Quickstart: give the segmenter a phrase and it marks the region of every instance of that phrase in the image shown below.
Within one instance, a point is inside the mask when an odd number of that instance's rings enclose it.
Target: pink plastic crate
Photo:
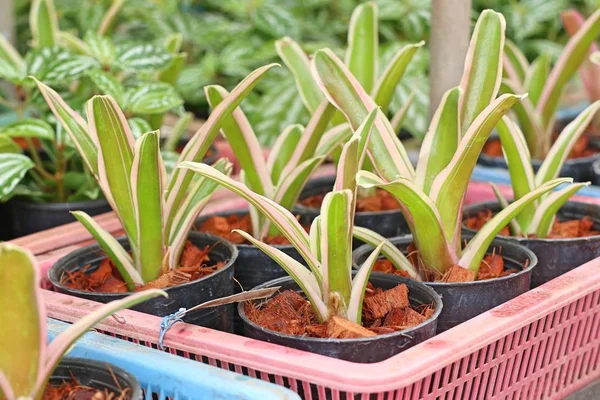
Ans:
[[[288,387],[308,399],[544,399],[561,398],[600,378],[600,259],[596,259],[542,286],[385,361],[372,364],[358,364],[339,360],[179,322],[167,333],[164,344],[171,353]],[[160,318],[132,311],[123,311],[118,319],[109,319],[97,327],[100,331],[116,337],[156,348],[159,334]],[[48,291],[44,295],[50,317],[71,322],[85,315],[99,305],[93,302]],[[90,238],[72,226],[55,231],[52,238],[35,241],[37,247],[53,248],[51,252],[42,256],[41,267],[45,273],[57,258],[76,243]],[[471,201],[488,200],[487,185],[474,184],[467,197]],[[222,198],[217,207],[223,209],[238,204],[234,200]],[[45,242],[59,240],[63,248],[55,247]]]

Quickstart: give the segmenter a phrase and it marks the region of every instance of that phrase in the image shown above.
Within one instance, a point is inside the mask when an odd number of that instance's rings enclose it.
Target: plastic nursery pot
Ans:
[[[595,258],[600,256],[600,235],[594,236],[574,238],[530,239],[526,238],[499,236],[498,237],[526,247],[535,253],[538,259],[538,266],[532,270],[531,287],[535,288]],[[557,215],[559,220],[567,220],[580,219],[587,216],[593,221],[595,230],[600,230],[600,205],[570,201],[561,208]],[[501,208],[498,202],[482,202],[466,206],[463,213],[463,221],[467,218],[475,215],[480,211],[490,210],[493,214],[499,212]],[[474,230],[467,228],[463,226],[463,231],[474,235]]]
[[[198,280],[164,289],[169,294],[168,298],[159,297],[151,299],[132,308],[134,310],[162,317],[176,312],[182,307],[189,308],[212,299],[228,296],[234,294],[234,282],[232,278],[234,273],[234,265],[237,261],[238,251],[230,242],[221,238],[203,233],[190,232],[188,239],[195,245],[202,249],[205,245],[213,246],[210,252],[211,260],[227,262],[222,268],[215,272]],[[88,266],[90,272],[96,269],[107,256],[97,243],[77,250],[58,260],[49,271],[49,278],[56,290],[70,295],[104,303],[120,299],[128,295],[127,293],[103,293],[91,292],[69,288],[61,283],[61,278],[66,271],[73,272]],[[226,305],[217,307],[202,309],[187,314],[183,320],[189,323],[229,332],[232,330],[233,305]],[[129,251],[129,244],[126,237],[122,237],[117,240]]]
[[[100,391],[106,390],[113,393],[117,396],[124,390],[128,389],[127,395],[124,399],[135,400],[142,400],[142,391],[138,380],[132,375],[122,369],[107,363],[94,360],[78,358],[64,358],[57,367],[50,378],[49,383],[54,386],[58,386],[64,382],[69,382],[74,378],[77,382],[83,386],[87,386]]]
[[[400,210],[386,210],[388,211],[364,212],[355,212],[355,226],[364,227],[376,232],[385,237],[394,237],[411,233],[404,217]],[[305,187],[300,196],[301,200],[314,195],[329,193],[332,189],[335,181],[335,176],[330,176],[310,180]],[[311,208],[298,203],[294,208],[294,212],[309,216],[313,219],[317,217],[320,213],[320,209]],[[352,247],[358,247],[364,243],[354,239]]]
[[[600,160],[596,160],[592,165],[592,178],[591,180],[593,184],[599,186],[600,184]]]
[[[361,363],[372,363],[382,361],[434,336],[436,332],[436,326],[438,318],[442,312],[442,299],[430,288],[416,281],[395,275],[372,274],[370,281],[376,288],[389,289],[403,283],[408,287],[410,304],[414,307],[422,305],[432,305],[435,310],[434,315],[423,323],[406,330],[367,338],[347,339],[334,339],[318,338],[290,335],[267,329],[249,320],[245,313],[244,308],[245,303],[238,303],[238,312],[244,323],[244,336],[260,340],[344,360]],[[299,292],[300,288],[291,277],[284,277],[260,285],[255,289],[281,286],[281,291],[292,289]]]
[[[2,221],[7,221],[6,226],[8,239],[17,238],[76,221],[76,220],[69,212],[78,210],[86,212],[89,215],[93,216],[111,211],[111,207],[105,199],[87,201],[64,203],[38,203],[15,199],[12,199],[2,206],[3,212],[3,216]]]
[[[502,256],[505,262],[505,267],[519,270],[519,272],[500,278],[479,281],[451,283],[441,282],[422,282],[436,291],[443,299],[444,307],[438,319],[437,328],[437,334],[445,331],[480,314],[512,299],[526,292],[530,289],[531,274],[538,262],[536,255],[528,249],[510,241],[495,239],[488,250],[488,254],[492,252],[494,248],[502,247]],[[353,252],[353,265],[355,269],[364,262],[373,249],[370,245],[364,245]],[[406,236],[390,239],[393,244],[406,254],[408,246],[413,242],[412,234]],[[389,276],[389,274],[374,272],[371,276]],[[469,240],[474,236],[468,233],[463,235],[463,239]],[[523,268],[526,262],[528,267]]]

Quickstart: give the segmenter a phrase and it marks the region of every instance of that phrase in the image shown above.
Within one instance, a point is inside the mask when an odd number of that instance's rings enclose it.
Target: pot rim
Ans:
[[[349,338],[345,339],[325,338],[317,338],[286,334],[268,329],[250,320],[245,313],[244,306],[248,301],[240,302],[237,304],[238,313],[243,322],[264,333],[282,338],[300,340],[316,343],[363,343],[372,341],[381,338],[387,338],[395,336],[410,336],[410,333],[420,328],[437,320],[443,308],[443,302],[440,295],[431,288],[423,284],[423,289],[433,298],[435,306],[435,312],[431,317],[423,322],[408,329],[400,331],[364,338]],[[276,286],[287,281],[293,281],[292,277],[284,276],[264,283],[252,289],[271,287]],[[420,282],[395,275],[393,279],[398,281],[398,283],[405,283],[409,288],[409,297],[410,295],[410,285],[420,284]]]
[[[594,239],[600,239],[600,234],[591,236],[572,238],[526,238],[514,236],[508,236],[497,234],[496,238],[503,240],[516,241],[520,243],[532,243],[573,242],[585,242]],[[473,234],[478,232],[464,225],[465,213],[464,211],[466,208],[479,206],[480,207],[495,205],[500,203],[497,201],[480,201],[482,202],[473,203],[466,206],[463,210],[463,217],[461,223],[461,229],[465,232]],[[578,201],[569,201],[562,206],[571,205],[590,207],[591,206],[598,208],[600,216],[600,205],[592,203],[586,203]]]
[[[93,200],[89,200],[73,202],[47,203],[42,203],[34,202],[23,200],[17,198],[13,198],[6,203],[8,204],[12,204],[22,208],[39,209],[53,210],[60,211],[65,211],[69,209],[109,205],[108,201],[104,198],[101,198]]]
[[[502,277],[482,280],[467,282],[432,282],[420,281],[425,285],[433,287],[462,287],[480,285],[486,285],[494,283],[506,281],[517,278],[523,275],[530,273],[533,268],[537,266],[538,262],[538,259],[534,252],[520,244],[512,242],[503,238],[496,237],[492,242],[492,245],[496,244],[496,245],[505,247],[510,246],[518,248],[530,261],[529,265],[518,272],[508,275]],[[373,247],[368,244],[365,244],[352,251],[353,269],[357,265],[356,260],[357,256],[367,251]],[[408,241],[412,242],[412,234],[387,239],[394,245],[400,242]],[[372,274],[383,275],[391,275],[381,272],[372,272]],[[469,232],[467,235],[461,235],[464,236],[475,236]]]
[[[65,291],[86,296],[93,295],[99,295],[117,299],[133,292],[121,293],[97,292],[91,292],[78,289],[68,288],[61,283],[54,280],[51,271],[68,258],[85,254],[91,251],[99,250],[103,252],[97,242],[71,252],[57,260],[52,266],[48,272],[48,278],[53,285]],[[235,262],[238,256],[238,249],[232,243],[227,240],[214,235],[201,232],[189,231],[188,238],[191,236],[202,236],[206,238],[221,242],[231,252],[231,256],[221,269],[197,280],[161,289],[167,292],[178,288],[182,288],[193,285],[198,284],[227,271]],[[126,240],[128,236],[122,236],[116,239],[120,242]],[[102,259],[108,258],[104,252]]]

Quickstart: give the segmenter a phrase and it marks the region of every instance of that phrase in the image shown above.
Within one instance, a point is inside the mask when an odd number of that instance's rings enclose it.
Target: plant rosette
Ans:
[[[557,219],[553,224],[549,234],[546,238],[535,237],[511,236],[508,226],[498,237],[525,247],[534,252],[538,259],[538,266],[533,269],[531,281],[532,288],[539,286],[595,258],[600,256],[600,205],[570,201],[558,209]],[[470,233],[475,233],[481,224],[502,209],[499,202],[482,202],[466,206],[464,210],[463,223],[463,231]]]
[[[193,246],[186,246],[181,258],[182,267],[178,269],[187,271],[186,265],[193,265],[197,278],[190,281],[188,278],[178,279],[176,275],[166,287],[159,277],[155,282],[148,282],[147,287],[161,288],[170,295],[168,299],[159,298],[151,299],[132,308],[137,311],[162,317],[176,312],[182,307],[187,309],[213,299],[230,296],[234,293],[233,277],[238,255],[237,248],[225,239],[202,233],[191,232],[187,238]],[[59,292],[103,303],[123,298],[128,295],[127,285],[120,277],[118,272],[111,264],[106,254],[98,244],[93,244],[72,252],[58,260],[49,271],[49,278],[55,289]],[[232,322],[233,310],[231,304],[217,307],[200,309],[185,315],[184,321],[190,323],[224,331],[231,331],[233,327]],[[117,240],[127,250],[129,250],[127,238],[121,238]],[[195,269],[198,263],[205,266],[203,269]]]
[[[589,63],[589,55],[600,32],[600,11],[596,11],[576,29],[553,67],[551,67],[549,55],[540,56],[530,64],[522,52],[511,42],[507,40],[504,53],[505,76],[501,83],[501,92],[506,93],[529,93],[528,97],[523,99],[514,108],[516,119],[525,136],[527,148],[532,157],[534,169],[540,168],[546,158],[564,133],[563,124],[557,122],[557,111],[564,88],[582,66]],[[594,128],[587,132],[584,129],[566,151],[568,158],[561,169],[561,175],[572,177],[577,181],[586,181],[591,179],[591,165],[598,157],[599,148],[597,141],[593,139]],[[506,162],[502,159],[502,150],[497,138],[487,143],[480,157],[481,163],[493,167],[507,168]],[[586,89],[591,86],[587,81]],[[591,85],[597,85],[595,81]]]
[[[357,200],[357,206],[354,223],[357,226],[366,228],[377,233],[383,237],[387,238],[405,235],[411,233],[398,203],[393,196],[382,190],[377,190],[375,196],[364,197]],[[332,190],[336,178],[332,176],[328,177],[316,178],[309,181],[302,192],[299,197],[299,201],[294,208],[294,213],[314,219],[320,212],[320,206],[325,195]],[[360,240],[356,239],[353,243],[353,247],[357,247],[363,244]]]
[[[441,277],[436,281],[423,281],[443,298],[444,307],[438,319],[437,333],[445,331],[482,313],[508,301],[524,293],[530,289],[532,271],[536,271],[539,263],[535,254],[526,248],[513,242],[501,239],[495,239],[488,248],[477,280],[469,282],[460,281],[456,282],[444,282],[449,276]],[[389,239],[391,243],[395,246],[413,262],[418,265],[412,236],[408,235],[403,237]],[[374,265],[373,276],[396,275],[401,272],[391,266],[390,262],[382,258]],[[354,269],[363,262],[372,250],[372,245],[363,245],[353,252]],[[471,239],[474,235],[468,233],[462,236]],[[488,278],[482,273],[489,268]]]

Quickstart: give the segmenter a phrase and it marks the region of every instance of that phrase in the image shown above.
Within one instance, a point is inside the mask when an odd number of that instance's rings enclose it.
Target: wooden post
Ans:
[[[471,0],[432,0],[432,7],[430,46],[431,57],[430,66],[430,100],[429,113],[430,119],[436,109],[444,93],[449,89],[459,84],[463,72],[464,62],[469,43],[471,27]]]

